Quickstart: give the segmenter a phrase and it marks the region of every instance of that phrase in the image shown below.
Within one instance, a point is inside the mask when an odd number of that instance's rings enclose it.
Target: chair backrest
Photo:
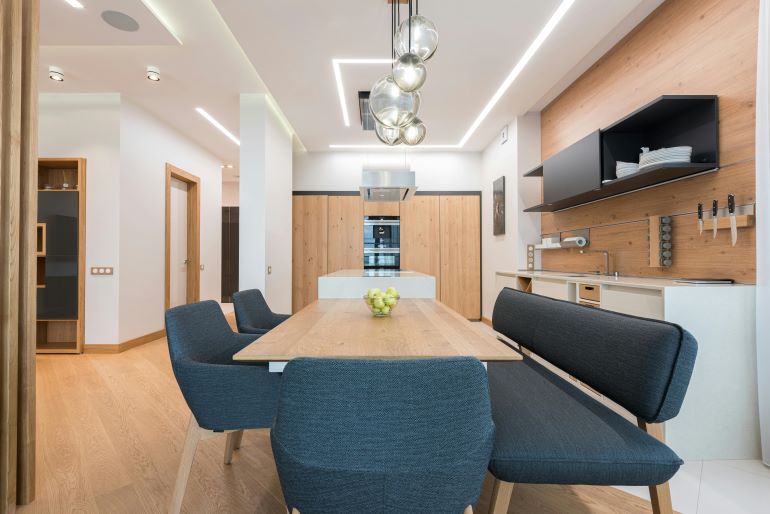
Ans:
[[[477,500],[491,452],[494,434],[486,372],[480,361],[470,358],[407,360],[341,360],[300,358],[292,361],[285,367],[277,417],[271,436],[278,471],[289,510],[296,508],[303,514],[338,512],[396,513],[460,513]]]
[[[498,296],[493,310],[493,327],[497,331],[598,391],[640,418],[650,423],[666,421],[677,415],[682,404],[693,370],[698,345],[691,334],[676,324],[631,316],[505,288]]]
[[[172,308],[166,311],[165,317],[167,337],[172,365],[178,364],[186,360],[192,361],[215,362],[220,359],[217,342],[225,340],[232,336],[233,332],[218,303],[212,300],[208,300]],[[228,355],[226,362],[230,362],[232,355]]]
[[[233,299],[236,321],[239,331],[246,327],[261,328],[270,328],[269,323],[273,314],[266,301],[262,293],[259,289],[251,289],[237,292],[233,294]]]

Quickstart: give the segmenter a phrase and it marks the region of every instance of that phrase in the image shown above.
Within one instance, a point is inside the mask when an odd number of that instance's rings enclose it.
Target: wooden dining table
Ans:
[[[520,354],[498,339],[492,331],[477,327],[453,310],[438,301],[430,299],[401,299],[389,317],[373,317],[363,299],[324,299],[315,301],[234,355],[235,361],[267,362],[271,372],[281,372],[288,361],[298,357],[380,359],[401,359],[469,356],[485,362],[522,360]]]

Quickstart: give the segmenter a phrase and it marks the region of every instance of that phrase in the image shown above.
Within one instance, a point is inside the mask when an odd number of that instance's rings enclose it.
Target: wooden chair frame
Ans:
[[[508,512],[513,491],[514,484],[500,480],[495,477],[489,510],[489,514],[507,514]],[[669,483],[667,482],[657,485],[650,485],[649,489],[653,514],[673,514],[673,509]],[[664,433],[662,424],[650,424],[638,418],[637,424],[640,428],[650,435],[662,442],[665,442]]]
[[[227,435],[224,458],[224,464],[230,464],[234,451],[240,448],[244,430],[229,430],[221,432],[216,432],[200,427],[193,415],[191,413],[185,440],[171,502],[168,510],[169,514],[179,514],[181,509],[197,446],[200,441],[223,434]]]

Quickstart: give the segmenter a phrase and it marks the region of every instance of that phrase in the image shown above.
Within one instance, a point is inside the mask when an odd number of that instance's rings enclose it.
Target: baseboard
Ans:
[[[134,339],[128,340],[115,345],[105,344],[84,344],[84,353],[113,354],[117,354],[158,339],[165,337],[165,330],[160,330],[139,337]]]
[[[481,320],[483,323],[491,327],[492,327],[492,323],[491,319],[484,317],[482,317]]]

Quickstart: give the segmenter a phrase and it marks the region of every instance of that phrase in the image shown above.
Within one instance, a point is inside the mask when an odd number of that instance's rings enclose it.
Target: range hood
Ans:
[[[405,201],[411,199],[414,195],[417,189],[415,182],[415,171],[402,171],[368,170],[364,169],[362,173],[362,180],[360,188],[360,192],[364,201]]]

